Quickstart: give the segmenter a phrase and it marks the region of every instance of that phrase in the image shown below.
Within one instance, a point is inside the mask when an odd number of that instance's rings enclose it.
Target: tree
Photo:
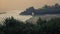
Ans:
[[[54,18],[56,19],[51,19],[51,20],[45,23],[43,23],[40,25],[40,29],[39,30],[40,34],[60,34],[60,18]]]
[[[22,34],[22,28],[23,22],[17,20],[12,17],[8,18],[6,18],[4,23],[3,24],[4,27],[3,30],[5,34]]]

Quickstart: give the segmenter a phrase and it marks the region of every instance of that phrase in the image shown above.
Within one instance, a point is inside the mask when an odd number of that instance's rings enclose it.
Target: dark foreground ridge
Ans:
[[[8,18],[7,17],[3,23],[3,25],[0,24],[0,34],[60,34],[60,18],[50,19],[52,20],[48,21],[44,20],[44,21],[39,18],[37,22],[36,23],[38,24],[27,23],[29,22],[23,23],[25,22],[19,21],[17,20],[12,17]]]
[[[39,9],[35,9],[34,7],[29,7],[31,8],[26,9],[26,11],[20,13],[20,15],[32,15],[32,13],[33,11],[35,15],[39,15],[50,14],[60,14],[60,5],[58,4],[53,5],[55,6],[49,6],[45,5],[45,6]]]

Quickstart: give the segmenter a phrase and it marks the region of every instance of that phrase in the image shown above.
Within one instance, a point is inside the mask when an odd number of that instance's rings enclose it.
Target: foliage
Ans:
[[[60,32],[60,18],[51,19],[50,21],[46,21],[46,20],[44,21],[42,20],[42,22],[41,22],[41,19],[40,22],[37,22],[38,25],[40,25],[40,29],[39,29],[41,33],[43,33],[43,34],[60,34],[59,32]],[[38,24],[38,23],[42,23],[42,24]],[[42,22],[43,22],[43,23]]]
[[[60,34],[60,18],[59,18],[52,19],[48,21],[44,20],[46,21],[41,20],[41,18],[38,19],[37,24],[27,23],[23,23],[25,22],[19,21],[17,20],[12,17],[8,18],[6,18],[4,23],[2,24],[4,25],[0,25],[0,34]]]

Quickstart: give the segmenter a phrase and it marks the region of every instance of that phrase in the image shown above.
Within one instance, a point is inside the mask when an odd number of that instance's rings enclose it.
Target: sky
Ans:
[[[57,3],[59,3],[60,4],[60,0],[0,0],[0,13],[2,12],[4,12],[4,11],[7,12],[6,14],[0,14],[0,20],[4,17],[6,16],[7,17],[7,16],[13,16],[18,19],[24,20],[24,21],[30,18],[30,16],[27,17],[26,16],[23,17],[23,16],[19,16],[19,14],[17,14],[21,12],[21,10],[26,10],[28,8],[33,6],[34,8],[38,9],[39,8],[43,7],[44,5],[53,5]],[[17,10],[17,11],[16,11]],[[7,11],[8,11],[8,12]],[[17,16],[17,17],[16,16]],[[29,17],[29,18],[28,18]]]
[[[33,6],[35,8],[39,8],[47,4],[48,5],[54,5],[55,3],[59,3],[60,5],[60,0],[0,0],[0,11],[4,11],[11,10],[24,10],[29,7]]]

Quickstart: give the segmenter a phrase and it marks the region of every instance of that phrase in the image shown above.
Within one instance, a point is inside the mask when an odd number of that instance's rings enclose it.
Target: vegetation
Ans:
[[[24,22],[14,19],[14,17],[10,17],[5,19],[5,21],[3,22],[3,25],[0,24],[0,34],[60,34],[60,18],[55,18],[55,19],[52,19],[48,21],[45,20],[43,21],[40,17],[37,21],[37,24],[28,23],[27,21],[25,24]],[[46,5],[41,9],[36,10],[32,7],[28,9],[27,9],[27,11],[30,11],[26,13],[26,11],[22,13],[23,14],[24,13],[24,15],[27,15],[28,14],[28,15],[32,15],[32,11],[34,11],[35,14],[37,14],[37,15],[40,14],[41,15],[41,14],[60,14],[60,5],[59,4],[55,4],[55,6],[51,7]],[[40,12],[38,12],[39,10]],[[25,13],[26,13],[26,14]]]
[[[41,18],[38,19],[37,24],[27,23],[25,23],[21,21],[17,20],[12,17],[8,18],[6,18],[3,24],[4,25],[0,25],[0,34],[60,34],[60,18],[51,19],[50,21],[46,21],[45,19],[45,21],[41,20]]]

